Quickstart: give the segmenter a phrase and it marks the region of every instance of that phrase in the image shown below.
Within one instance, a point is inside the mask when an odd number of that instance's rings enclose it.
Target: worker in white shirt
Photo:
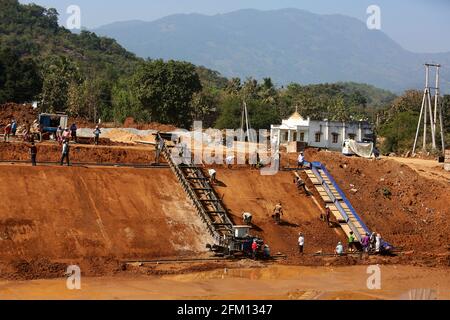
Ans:
[[[210,176],[210,180],[212,184],[216,184],[217,183],[217,179],[216,177],[217,173],[216,170],[215,170],[211,168],[211,169],[208,170],[209,176]]]
[[[344,251],[344,248],[341,242],[339,242],[335,250],[336,255],[340,256],[343,255]]]
[[[231,169],[234,162],[235,157],[233,155],[229,155],[231,156],[226,157],[226,165],[228,169]]]
[[[376,244],[375,248],[377,253],[380,253],[381,245],[381,236],[378,232],[376,235]]]
[[[304,154],[305,153],[301,152],[298,157],[298,165],[297,169],[302,168],[303,168],[305,160],[304,155]]]
[[[301,232],[299,235],[298,241],[299,249],[299,253],[302,254],[304,253],[304,249],[305,239],[303,234]]]
[[[251,225],[252,223],[252,214],[248,212],[243,212],[242,214],[243,220],[246,225]]]

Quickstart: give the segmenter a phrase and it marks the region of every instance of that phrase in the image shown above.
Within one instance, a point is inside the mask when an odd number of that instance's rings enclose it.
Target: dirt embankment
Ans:
[[[0,192],[2,201],[0,203],[0,275],[4,278],[44,278],[62,275],[68,264],[80,264],[85,275],[96,275],[120,269],[119,259],[149,259],[189,255],[194,255],[204,251],[207,243],[211,242],[200,219],[170,170],[164,169],[154,169],[66,168],[54,167],[2,166],[0,170]]]
[[[217,169],[220,182],[216,189],[231,213],[232,220],[238,225],[243,224],[242,217],[242,211],[252,212],[254,227],[252,232],[262,237],[270,246],[273,253],[280,252],[294,258],[299,258],[297,243],[300,231],[304,234],[306,239],[305,249],[307,254],[311,254],[321,250],[325,252],[332,253],[339,240],[344,242],[345,238],[339,231],[329,227],[320,220],[320,210],[311,197],[307,197],[303,192],[298,191],[294,183],[293,173],[281,172],[273,176],[262,176],[259,171],[240,168],[236,170]],[[273,210],[278,201],[282,202],[284,213],[282,225],[275,224],[272,217]]]
[[[30,104],[23,104],[8,103],[0,105],[0,125],[2,127],[12,120],[15,119],[20,126],[27,122],[31,124],[37,119],[38,112],[34,110]]]
[[[118,164],[122,163],[145,164],[152,164],[155,160],[155,152],[153,147],[148,147],[142,146],[138,147],[116,146],[104,146],[82,145],[71,145],[70,158],[71,162],[94,163],[105,163]],[[0,142],[0,160],[5,161],[28,161],[30,158],[29,153],[29,149],[25,143],[6,143]],[[44,143],[42,144],[37,144],[38,153],[37,157],[37,161],[48,162],[56,162],[60,161],[61,155],[61,147],[56,143]]]
[[[16,120],[19,126],[23,125],[27,122],[32,123],[38,118],[39,110],[33,108],[31,104],[4,103],[0,105],[0,129],[8,122],[14,119]],[[153,130],[167,132],[173,131],[177,129],[174,125],[161,124],[156,122],[144,123],[135,122],[135,121],[132,117],[126,119],[123,124],[117,123],[102,123],[102,127],[112,128],[116,127],[133,128],[140,130]],[[80,128],[95,128],[98,123],[79,117],[69,117],[68,122],[69,127],[73,122]]]
[[[450,193],[449,184],[435,179],[427,179],[406,165],[389,159],[376,161],[357,158],[349,158],[337,153],[323,151],[321,152],[311,149],[306,152],[306,158],[310,161],[319,161],[325,164],[369,228],[379,233],[396,247],[414,251],[413,255],[433,256],[435,260],[442,260],[442,264],[449,263],[450,242]]]

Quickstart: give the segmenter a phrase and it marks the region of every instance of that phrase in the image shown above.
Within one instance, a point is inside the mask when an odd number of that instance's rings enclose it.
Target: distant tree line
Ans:
[[[251,125],[254,129],[267,128],[292,114],[297,107],[303,117],[339,121],[366,120],[373,123],[382,144],[382,152],[403,152],[411,149],[420,110],[422,93],[417,91],[408,91],[399,97],[388,91],[379,89],[369,85],[356,83],[345,83],[302,85],[294,83],[284,87],[277,87],[269,77],[261,80],[250,78],[244,80],[237,78],[227,79],[215,71],[186,62],[140,59],[120,46],[115,40],[98,36],[91,32],[85,31],[75,34],[58,25],[58,13],[53,9],[47,9],[34,4],[21,4],[16,0],[0,0],[0,103],[38,101],[41,109],[50,112],[61,111],[94,121],[99,119],[121,123],[130,116],[141,122],[152,121],[189,128],[194,120],[203,121],[204,127],[228,128],[240,128],[242,104],[247,103]],[[450,96],[445,96],[443,100],[446,133],[450,132]]]

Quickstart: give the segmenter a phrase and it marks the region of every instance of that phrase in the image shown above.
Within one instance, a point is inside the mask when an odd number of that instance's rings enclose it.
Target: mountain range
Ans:
[[[411,88],[424,88],[424,62],[435,62],[443,64],[442,75],[444,89],[450,87],[450,63],[450,53],[415,53],[406,50],[381,31],[368,29],[365,23],[355,18],[341,15],[321,15],[297,9],[285,9],[269,11],[247,9],[224,14],[210,16],[198,14],[176,14],[152,22],[138,21],[128,21],[109,24],[93,30],[98,34],[116,39],[124,47],[141,57],[184,60],[216,70],[226,77],[255,78],[271,77],[277,85],[285,85],[292,82],[310,84],[327,82],[350,81],[369,84],[396,92]]]

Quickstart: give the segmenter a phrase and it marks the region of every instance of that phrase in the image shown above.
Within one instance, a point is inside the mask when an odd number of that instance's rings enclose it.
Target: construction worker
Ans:
[[[354,244],[355,240],[355,237],[353,231],[350,231],[350,233],[348,239],[348,248],[350,252],[353,252],[355,248]]]
[[[255,150],[250,157],[249,161],[252,169],[260,169],[262,166],[261,159],[259,154],[257,150]]]
[[[310,194],[306,187],[306,183],[304,182],[302,178],[297,176],[296,179],[296,185],[298,189],[299,190],[303,190],[304,193],[309,196]]]
[[[32,141],[30,146],[29,147],[30,151],[30,155],[32,166],[36,166],[37,165],[36,161],[37,153],[37,148],[34,141]]]
[[[211,184],[216,184],[217,182],[216,176],[217,174],[216,170],[211,168],[211,169],[208,170],[208,173],[210,177]]]
[[[264,255],[265,260],[266,259],[270,258],[271,253],[270,252],[270,247],[266,244],[265,243],[263,251]]]
[[[369,243],[370,251],[375,252],[376,250],[376,236],[377,236],[376,232],[372,232],[371,237],[370,235]]]
[[[65,140],[69,140],[70,138],[70,134],[71,136],[69,128],[65,128],[62,134],[63,141]]]
[[[24,129],[23,134],[24,132],[24,141],[29,141],[31,130],[31,126],[28,120],[25,123]]]
[[[298,165],[297,169],[303,168],[305,159],[304,158],[304,153],[302,152],[301,151],[298,157]]]
[[[94,144],[97,145],[99,144],[99,137],[101,133],[101,131],[98,125],[97,125],[94,131],[93,130],[94,138]]]
[[[10,135],[11,131],[11,123],[8,123],[5,128],[4,131],[4,142],[8,142],[9,140]]]
[[[256,260],[256,256],[258,248],[258,245],[256,239],[254,240],[253,241],[251,249],[252,247],[252,257],[255,261]]]
[[[280,224],[281,220],[281,216],[283,215],[283,211],[282,204],[280,201],[275,207],[273,212],[273,216],[272,216],[277,224]]]
[[[299,247],[299,253],[302,254],[304,253],[304,249],[305,241],[304,235],[301,233],[299,233],[298,243]]]
[[[67,166],[70,166],[69,158],[70,148],[69,141],[70,140],[66,139],[63,144],[62,149],[62,155],[60,163],[61,167],[63,164],[65,159],[67,162]]]
[[[325,219],[328,226],[330,226],[331,210],[329,206],[330,205],[326,205],[325,215]]]
[[[72,142],[73,140],[76,144],[77,142],[77,127],[75,123],[73,123],[70,128]]]
[[[369,252],[370,246],[370,237],[368,233],[366,233],[362,240],[361,244],[362,244],[363,251],[365,252]]]
[[[246,225],[251,225],[252,223],[252,214],[248,212],[243,212],[242,214],[243,220]]]
[[[11,125],[11,133],[14,138],[16,136],[17,128],[17,123],[13,118]]]
[[[335,252],[335,254],[339,256],[343,255],[344,251],[344,248],[341,242],[340,241],[336,247]]]
[[[60,126],[59,125],[56,131],[56,141],[61,145],[63,141],[62,137],[63,131],[62,127]]]
[[[376,236],[375,251],[378,253],[382,252],[381,251],[381,236],[378,232]]]
[[[226,157],[226,165],[228,169],[232,169],[232,166],[234,162],[235,157],[232,155],[230,155]]]

